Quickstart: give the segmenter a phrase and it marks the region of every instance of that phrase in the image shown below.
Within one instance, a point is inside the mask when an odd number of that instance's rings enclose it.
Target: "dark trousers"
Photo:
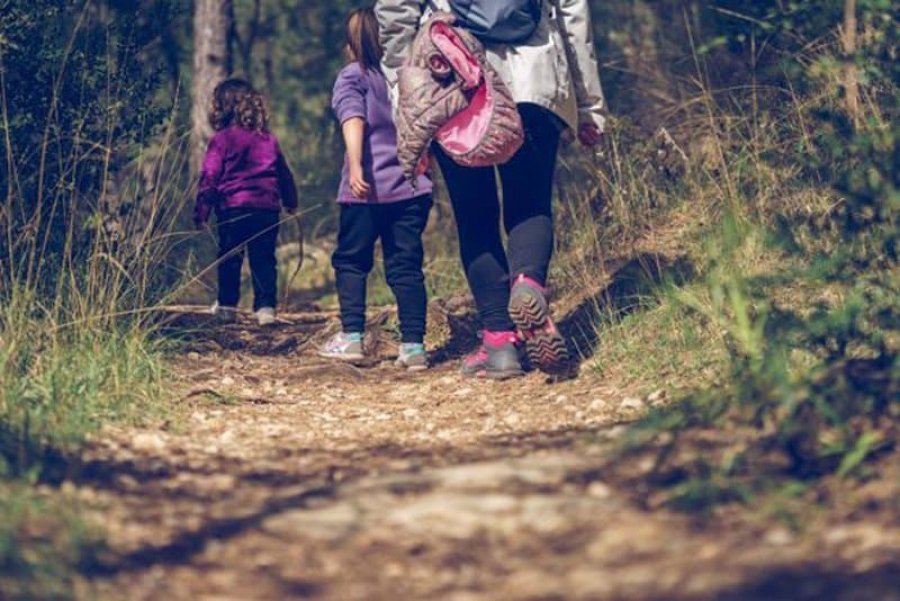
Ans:
[[[219,251],[218,278],[219,284],[218,301],[221,306],[237,306],[240,296],[241,272],[246,248],[251,269],[254,297],[254,311],[264,307],[276,308],[277,296],[277,271],[276,248],[280,218],[279,212],[259,209],[219,209],[217,213],[217,224],[219,240]]]
[[[332,258],[341,310],[342,325],[345,332],[363,332],[365,328],[366,292],[367,277],[373,267],[375,243],[380,237],[383,249],[386,279],[396,298],[403,342],[422,342],[425,334],[427,297],[422,269],[424,254],[422,238],[432,204],[431,196],[423,196],[412,200],[382,204],[343,204],[341,208],[338,243]]]
[[[546,282],[553,246],[552,191],[560,131],[552,114],[537,105],[524,104],[519,106],[526,134],[525,144],[508,163],[498,167],[503,195],[503,222],[507,237],[507,249],[503,245],[500,229],[501,210],[494,168],[468,168],[460,166],[438,149],[436,155],[447,186],[457,223],[462,263],[484,327],[492,332],[515,329],[508,312],[510,292],[510,278],[523,274],[542,284]]]

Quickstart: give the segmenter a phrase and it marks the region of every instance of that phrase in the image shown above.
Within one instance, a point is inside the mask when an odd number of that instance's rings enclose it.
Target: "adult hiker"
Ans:
[[[379,0],[374,8],[380,24],[384,72],[396,101],[402,104],[397,85],[399,71],[410,57],[419,29],[434,22],[435,13],[448,13],[455,18],[455,25],[475,34],[484,44],[489,73],[497,73],[517,105],[525,141],[511,159],[495,168],[458,165],[444,148],[434,145],[434,154],[444,176],[456,218],[462,263],[484,328],[482,347],[463,360],[462,371],[467,376],[505,379],[523,375],[520,348],[524,341],[532,364],[550,374],[568,373],[573,365],[566,345],[550,315],[546,283],[553,247],[552,187],[560,135],[569,127],[587,149],[599,144],[604,127],[604,103],[593,39],[588,0]],[[500,228],[501,210],[497,185],[498,173],[503,195],[502,220],[508,238],[504,249]],[[471,74],[454,67],[457,77],[465,79]]]

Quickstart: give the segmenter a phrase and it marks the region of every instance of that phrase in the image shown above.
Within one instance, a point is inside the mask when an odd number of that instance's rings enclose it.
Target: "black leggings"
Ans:
[[[514,330],[508,311],[510,292],[510,278],[523,274],[542,284],[546,282],[553,246],[552,191],[560,131],[552,113],[536,105],[524,104],[519,106],[526,134],[525,144],[508,163],[498,167],[503,196],[503,222],[508,239],[506,252],[503,246],[500,229],[500,206],[494,168],[466,168],[457,164],[439,149],[435,153],[446,183],[457,222],[462,263],[484,327],[492,332]]]
[[[233,307],[238,305],[240,296],[241,272],[246,248],[248,252],[254,293],[253,308],[257,310],[264,307],[276,308],[277,298],[277,271],[276,248],[280,219],[279,211],[252,209],[218,209],[217,214],[217,224],[219,239],[219,248],[218,279],[219,283],[218,300],[220,305]]]
[[[397,300],[402,341],[408,343],[422,343],[425,334],[427,298],[422,268],[424,254],[422,238],[432,204],[431,196],[423,196],[412,200],[383,204],[365,203],[348,203],[341,206],[338,244],[332,258],[340,304],[342,325],[345,332],[363,332],[365,328],[366,292],[367,277],[373,266],[375,243],[380,237],[383,249],[386,279]]]

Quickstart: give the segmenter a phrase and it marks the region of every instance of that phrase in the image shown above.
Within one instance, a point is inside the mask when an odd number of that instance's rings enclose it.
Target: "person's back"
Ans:
[[[397,132],[393,119],[387,81],[380,71],[373,69],[365,69],[357,62],[352,62],[343,68],[337,78],[334,88],[332,106],[341,124],[354,117],[363,118],[367,126],[363,143],[363,169],[366,180],[372,185],[366,200],[370,202],[389,202],[406,199],[412,195],[430,194],[431,182],[426,178],[420,178],[414,192],[404,176],[397,154]],[[350,163],[345,161],[342,173],[342,180],[338,198],[339,202],[360,202],[350,188]]]
[[[282,191],[282,160],[278,142],[275,136],[267,132],[248,130],[235,124],[215,133],[209,146],[221,155],[221,173],[218,178],[217,190],[222,196],[220,205],[224,208],[252,208],[277,211],[281,209],[283,195],[291,196],[289,192]],[[210,175],[204,169],[204,175]]]

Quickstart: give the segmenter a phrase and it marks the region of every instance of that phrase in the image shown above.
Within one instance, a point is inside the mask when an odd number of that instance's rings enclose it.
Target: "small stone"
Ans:
[[[405,417],[408,419],[412,419],[418,416],[418,410],[414,408],[408,408],[403,411],[404,418]]]
[[[620,409],[624,410],[633,411],[641,410],[645,408],[645,403],[641,399],[634,397],[628,397],[623,400],[620,405]]]
[[[786,546],[794,541],[794,537],[788,530],[781,528],[776,528],[771,530],[764,535],[764,543],[771,546]]]
[[[556,397],[555,402],[560,404],[568,401],[568,397],[565,395],[561,394]]]
[[[646,474],[653,470],[656,465],[656,460],[652,457],[644,457],[638,462],[637,466],[640,473]]]
[[[606,410],[607,406],[607,401],[598,398],[591,401],[589,408],[593,411],[602,411]]]
[[[191,361],[199,361],[201,357],[199,353],[195,352],[190,352],[187,354],[187,358]]]
[[[515,413],[511,413],[505,417],[504,422],[508,425],[513,426],[518,425],[521,421],[521,417]]]
[[[650,394],[647,398],[647,402],[652,406],[656,407],[664,404],[667,399],[667,392],[663,389],[659,389]]]
[[[235,380],[232,378],[228,376],[222,378],[221,383],[224,386],[230,386],[234,384]]]
[[[159,435],[152,433],[138,433],[132,437],[132,448],[139,451],[157,451],[162,450],[165,446],[165,442]]]
[[[590,484],[587,489],[587,494],[592,497],[600,499],[605,499],[610,497],[612,493],[611,488],[603,482],[599,481],[595,481]]]

